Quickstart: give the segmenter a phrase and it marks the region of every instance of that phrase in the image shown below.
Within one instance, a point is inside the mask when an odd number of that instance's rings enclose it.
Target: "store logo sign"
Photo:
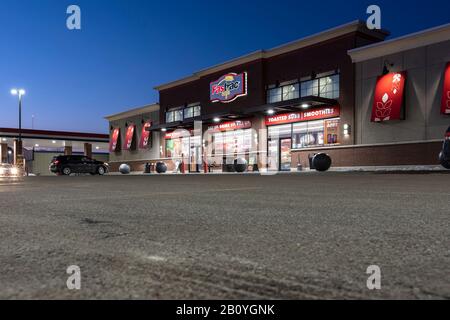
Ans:
[[[240,97],[247,95],[247,73],[245,72],[240,74],[232,73],[222,76],[219,80],[215,81],[210,84],[210,98],[211,102],[215,103],[219,102],[222,103],[229,103],[235,100]]]

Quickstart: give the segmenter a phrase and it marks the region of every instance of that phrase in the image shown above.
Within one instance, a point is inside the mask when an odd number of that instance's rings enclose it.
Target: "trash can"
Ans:
[[[234,160],[234,171],[239,172],[237,173],[242,173],[246,171],[247,169],[247,163],[246,159],[240,158],[238,158]]]
[[[167,165],[163,162],[158,162],[156,165],[156,172],[160,174],[165,173],[166,173],[167,169]]]
[[[321,172],[327,171],[330,169],[332,162],[331,158],[329,155],[322,153],[318,153],[320,154],[317,154],[313,157],[312,162],[314,169]]]
[[[447,132],[445,140],[443,144],[442,150],[439,155],[439,159],[440,163],[444,168],[449,169],[450,169],[450,127]]]
[[[150,163],[145,163],[144,168],[144,173],[147,174],[151,173],[151,167]]]
[[[313,160],[316,154],[309,154],[308,156],[309,162],[309,166],[311,170],[314,170],[315,169],[314,165]]]

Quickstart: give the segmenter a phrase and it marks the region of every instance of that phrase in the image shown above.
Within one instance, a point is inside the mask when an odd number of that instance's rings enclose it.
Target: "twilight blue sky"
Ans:
[[[31,127],[31,116],[35,115],[35,129],[41,129],[98,132],[108,132],[108,126],[103,116],[158,101],[158,93],[152,89],[156,85],[177,79],[204,68],[259,49],[273,47],[357,19],[366,19],[365,11],[368,5],[376,4],[382,7],[382,27],[391,31],[394,37],[450,22],[450,0],[413,1],[353,0],[340,1],[244,0],[209,1],[197,0],[184,1],[114,0],[1,0],[0,8],[0,127],[15,127],[17,122],[17,101],[9,93],[12,87],[23,87],[28,91],[24,101],[23,127]],[[71,4],[80,5],[82,12],[82,31],[70,31],[66,29],[66,9]]]

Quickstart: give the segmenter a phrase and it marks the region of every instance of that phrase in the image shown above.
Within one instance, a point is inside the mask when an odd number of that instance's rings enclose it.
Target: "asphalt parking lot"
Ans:
[[[176,176],[32,177],[21,180],[0,180],[0,271],[0,299],[6,299],[338,299],[450,299],[450,223],[449,174],[416,174],[326,173],[270,176],[244,175]],[[372,264],[381,268],[381,290],[368,290],[366,269]],[[81,290],[69,290],[66,285],[68,275],[65,270],[72,265],[80,266],[81,273]]]

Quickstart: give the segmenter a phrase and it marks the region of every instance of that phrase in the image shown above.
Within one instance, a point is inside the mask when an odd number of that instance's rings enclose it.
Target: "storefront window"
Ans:
[[[315,121],[293,124],[293,148],[300,148],[316,146],[320,146],[324,145],[324,120]]]
[[[319,91],[319,96],[322,97],[331,99],[335,99],[339,98],[339,75],[332,75],[334,76],[324,77],[319,79],[320,86]]]
[[[274,88],[268,89],[267,95],[267,99],[268,103],[276,103],[282,101],[282,89],[281,87],[278,87]]]
[[[188,107],[184,109],[184,119],[192,118],[197,117],[201,115],[201,107],[199,106],[194,106],[192,107]]]
[[[313,96],[318,96],[319,94],[319,80],[317,79],[313,80],[306,81],[301,83],[301,95],[302,97]]]
[[[176,122],[183,121],[183,110],[181,109],[178,109],[174,110],[170,110],[166,112],[166,123]]]
[[[183,156],[187,156],[189,155],[190,145],[190,137],[183,137],[185,138],[180,138],[170,139],[166,140],[166,157],[169,158],[175,158]]]
[[[213,136],[214,146],[214,154],[217,155],[245,154],[250,152],[252,147],[252,129],[246,129],[244,130],[239,130],[215,133]]]
[[[299,83],[294,83],[296,84],[287,85],[282,87],[283,89],[283,101],[295,99],[298,99],[300,94],[299,89]]]

